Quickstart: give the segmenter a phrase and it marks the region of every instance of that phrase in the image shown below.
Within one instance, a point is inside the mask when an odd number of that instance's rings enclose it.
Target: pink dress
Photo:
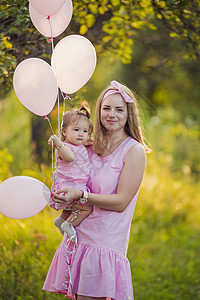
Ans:
[[[129,238],[131,222],[138,194],[137,193],[126,209],[122,212],[110,211],[94,206],[93,212],[76,227],[78,238],[78,245],[73,254],[71,260],[71,279],[74,293],[90,297],[106,297],[107,300],[133,300],[133,294],[131,274],[129,261],[126,256]],[[102,194],[112,194],[116,193],[118,180],[123,166],[124,159],[130,148],[138,142],[133,139],[128,137],[113,153],[102,159],[91,150],[89,151],[92,167],[89,185],[91,192]],[[44,290],[64,294],[70,298],[74,299],[69,285],[68,290],[64,288],[65,277],[69,276],[67,271],[66,257],[67,253],[66,242],[67,237],[65,235],[55,254],[43,287]]]
[[[72,162],[68,162],[61,160],[63,159],[58,158],[58,162],[57,166],[54,166],[58,169],[54,173],[55,182],[52,188],[56,191],[63,188],[67,187],[74,188],[79,190],[83,190],[88,191],[87,187],[86,187],[91,169],[91,165],[86,147],[82,145],[78,145],[78,146],[66,143],[65,144],[69,146],[73,152],[75,156],[75,158]],[[62,209],[64,209],[66,205],[62,203],[56,203],[51,199],[50,198],[49,204],[51,207],[57,210]],[[57,152],[56,155],[57,157]]]

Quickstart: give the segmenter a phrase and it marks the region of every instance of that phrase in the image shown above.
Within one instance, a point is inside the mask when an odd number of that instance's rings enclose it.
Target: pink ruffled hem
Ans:
[[[65,276],[69,278],[68,266],[66,262],[66,240],[64,239],[58,248],[55,254],[51,265],[44,284],[43,289],[51,292],[64,294],[74,300],[73,293],[86,296],[95,297],[107,297],[106,300],[134,300],[133,295],[130,265],[128,259],[123,256],[119,253],[106,248],[99,247],[91,245],[79,244],[76,249],[70,260],[71,270],[71,277],[73,292],[67,282]],[[64,287],[65,283],[68,287]]]

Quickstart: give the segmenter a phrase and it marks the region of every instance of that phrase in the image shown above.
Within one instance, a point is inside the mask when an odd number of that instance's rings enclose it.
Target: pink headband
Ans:
[[[132,98],[124,92],[121,89],[121,84],[116,81],[112,81],[111,84],[115,89],[110,89],[106,91],[103,97],[102,102],[109,96],[116,93],[120,94],[125,102],[129,103],[133,103],[134,102]]]

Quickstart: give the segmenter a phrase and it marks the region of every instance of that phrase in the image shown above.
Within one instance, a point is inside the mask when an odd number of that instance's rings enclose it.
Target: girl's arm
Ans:
[[[75,156],[73,152],[69,146],[64,144],[56,135],[53,135],[49,138],[48,143],[49,144],[51,144],[53,140],[53,146],[57,148],[59,155],[64,161],[69,162],[73,161],[75,158]]]
[[[130,148],[125,158],[124,166],[121,172],[118,183],[116,194],[100,194],[88,193],[88,204],[94,205],[109,210],[120,211],[124,211],[130,202],[136,194],[140,186],[143,176],[145,168],[146,160],[145,150],[142,145],[138,144]],[[82,192],[77,190],[71,189],[64,189],[57,191],[59,193],[64,191],[66,194],[65,196],[61,196],[57,194],[53,193],[53,198],[55,202],[67,202],[68,199],[75,200],[80,199]]]

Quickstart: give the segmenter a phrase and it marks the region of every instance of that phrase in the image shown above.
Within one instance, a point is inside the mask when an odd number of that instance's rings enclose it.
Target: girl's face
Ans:
[[[101,122],[104,127],[109,131],[117,131],[124,130],[124,127],[127,121],[128,114],[126,102],[122,99],[121,95],[116,93],[109,96],[103,101],[101,108]]]
[[[83,145],[87,143],[89,132],[89,122],[88,122],[86,117],[80,117],[78,120],[71,124],[66,128],[64,128],[63,127],[62,132],[65,138],[65,142],[75,145]]]

